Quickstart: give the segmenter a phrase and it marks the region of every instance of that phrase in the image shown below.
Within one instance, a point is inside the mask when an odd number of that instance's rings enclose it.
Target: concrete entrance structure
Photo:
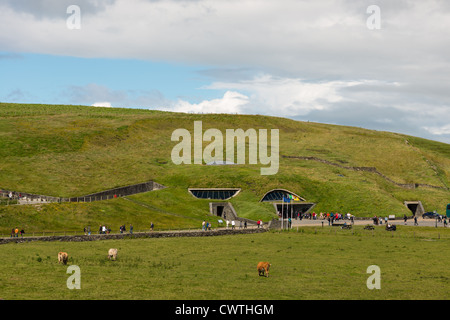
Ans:
[[[425,212],[425,211],[421,202],[422,201],[404,201],[404,205],[412,212],[413,216],[421,217]]]
[[[224,220],[235,220],[237,219],[237,215],[231,203],[227,202],[210,202],[209,204],[210,208],[210,212],[211,214],[221,218]]]
[[[231,221],[234,220],[235,222],[242,221],[242,223],[247,222],[247,225],[256,225],[257,223],[256,221],[244,218],[238,216],[234,208],[231,203],[227,202],[211,202],[209,203],[210,209],[210,213],[215,216],[220,217],[225,221],[227,220]],[[236,225],[239,226],[239,224]]]

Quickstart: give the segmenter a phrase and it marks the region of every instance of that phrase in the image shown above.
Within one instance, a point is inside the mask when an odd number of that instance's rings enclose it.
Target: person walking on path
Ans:
[[[231,222],[232,228],[234,231],[235,227],[235,221],[233,220]]]
[[[414,225],[417,226],[418,226],[417,217],[418,216],[414,216]]]
[[[133,234],[133,226],[134,225],[130,224],[130,234]]]

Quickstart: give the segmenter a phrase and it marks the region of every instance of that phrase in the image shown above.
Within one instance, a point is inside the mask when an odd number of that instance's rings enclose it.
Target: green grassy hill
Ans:
[[[268,221],[274,217],[273,206],[258,202],[267,191],[277,188],[287,189],[316,204],[315,212],[328,211],[350,212],[357,216],[395,215],[411,214],[402,201],[421,200],[426,211],[433,210],[443,213],[446,204],[450,202],[450,145],[395,133],[374,131],[358,128],[297,121],[282,118],[248,115],[198,114],[185,114],[135,109],[99,108],[84,106],[27,105],[1,103],[0,110],[0,189],[62,197],[80,196],[117,187],[153,180],[167,187],[162,190],[111,200],[92,203],[69,203],[34,206],[0,205],[0,233],[8,233],[12,227],[20,226],[29,232],[36,230],[80,230],[86,225],[97,226],[104,223],[117,230],[121,224],[133,224],[136,229],[148,229],[151,221],[158,228],[176,228],[199,227],[203,219],[213,219],[209,214],[209,201],[196,199],[187,192],[188,187],[242,187],[242,192],[231,201],[239,216]],[[194,121],[203,121],[203,131],[212,128],[219,129],[225,135],[226,129],[280,129],[280,165],[277,175],[262,176],[260,172],[261,164],[229,166],[176,165],[171,162],[171,150],[178,142],[171,141],[172,132],[180,127],[194,133]],[[353,170],[350,167],[373,167],[382,175],[372,172]],[[397,184],[419,184],[416,189],[407,189]],[[312,156],[316,160],[304,160]]]

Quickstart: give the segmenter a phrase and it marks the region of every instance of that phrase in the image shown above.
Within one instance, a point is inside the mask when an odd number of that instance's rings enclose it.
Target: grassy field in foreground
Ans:
[[[45,300],[64,299],[124,299],[139,300],[146,299],[175,300],[204,299],[244,300],[361,299],[449,299],[450,229],[418,228],[399,226],[397,232],[391,233],[378,226],[372,233],[357,226],[352,230],[307,227],[288,232],[269,232],[262,234],[193,238],[170,238],[115,240],[75,243],[68,242],[8,244],[0,246],[0,298],[11,300],[41,299]],[[67,251],[70,256],[68,265],[78,265],[81,271],[81,290],[69,290],[65,284],[69,276],[66,272],[68,266],[58,265],[57,256],[58,251]],[[369,290],[366,285],[368,277],[367,268],[372,265],[378,265],[381,271],[381,290]],[[260,261],[269,261],[272,265],[270,277],[258,277],[255,265]],[[119,248],[118,261],[110,261],[105,257],[110,247]]]

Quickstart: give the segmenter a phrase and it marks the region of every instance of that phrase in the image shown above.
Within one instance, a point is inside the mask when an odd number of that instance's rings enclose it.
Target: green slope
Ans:
[[[280,118],[249,115],[185,114],[133,109],[99,108],[78,106],[27,105],[2,103],[0,107],[0,189],[62,197],[79,196],[117,187],[153,180],[169,188],[161,190],[109,201],[81,204],[43,205],[39,212],[34,206],[0,206],[0,232],[6,233],[17,224],[32,230],[82,229],[85,224],[111,224],[115,230],[123,223],[133,223],[136,228],[147,228],[151,221],[162,228],[197,227],[205,219],[210,219],[208,201],[195,199],[186,191],[190,187],[240,187],[243,191],[231,201],[240,216],[267,221],[274,217],[273,206],[258,202],[267,191],[277,188],[288,189],[317,204],[315,212],[330,211],[351,212],[358,216],[366,216],[409,213],[402,203],[406,200],[421,200],[427,210],[443,211],[445,205],[450,202],[450,145],[394,133],[374,131],[357,128],[296,121]],[[261,164],[232,166],[174,165],[171,160],[171,150],[178,143],[171,141],[171,133],[178,128],[188,129],[193,136],[194,121],[202,121],[204,131],[211,128],[219,129],[225,137],[226,129],[280,129],[280,166],[277,175],[265,176],[260,175]],[[381,175],[371,172],[353,170],[349,167],[374,167]],[[406,189],[395,184],[419,184],[418,188]],[[324,161],[306,160],[301,157],[312,157]]]

